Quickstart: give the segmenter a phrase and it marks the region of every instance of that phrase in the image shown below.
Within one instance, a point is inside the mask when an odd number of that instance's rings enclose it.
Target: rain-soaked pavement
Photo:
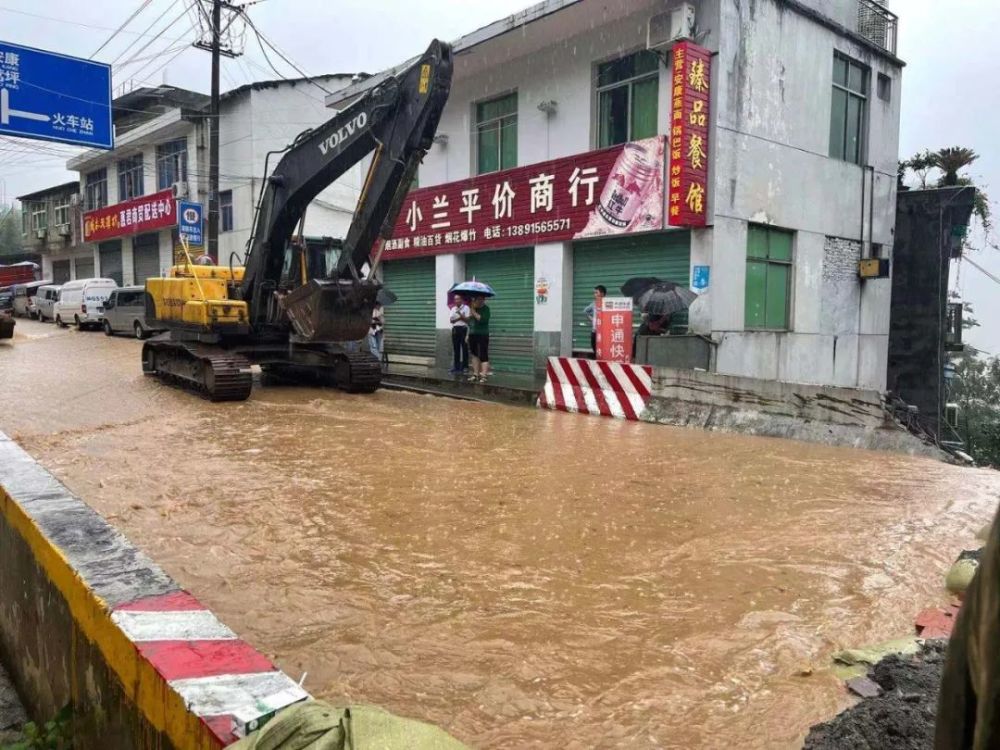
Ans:
[[[322,698],[375,704],[433,722],[477,747],[798,748],[809,726],[847,705],[843,690],[823,669],[832,650],[910,633],[916,611],[944,601],[941,580],[956,553],[991,515],[1000,487],[1000,474],[900,456],[629,423],[384,391],[367,398],[305,388],[259,389],[243,404],[210,404],[141,376],[138,342],[19,321],[16,343],[0,345],[0,428],[12,435],[242,634]]]

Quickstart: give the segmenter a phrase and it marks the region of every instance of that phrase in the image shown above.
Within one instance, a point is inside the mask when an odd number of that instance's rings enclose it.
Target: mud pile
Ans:
[[[927,641],[915,656],[889,655],[868,671],[868,678],[878,686],[880,694],[867,698],[828,721],[812,728],[803,746],[804,750],[883,750],[888,747],[897,750],[928,750],[932,748],[938,694],[945,658],[946,640]]]

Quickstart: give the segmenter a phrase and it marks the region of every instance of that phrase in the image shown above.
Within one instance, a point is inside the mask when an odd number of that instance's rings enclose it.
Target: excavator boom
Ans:
[[[435,40],[423,55],[398,76],[389,77],[324,124],[302,135],[284,155],[267,181],[248,254],[241,296],[248,303],[250,325],[260,329],[283,325],[285,315],[302,341],[346,341],[365,336],[378,288],[374,282],[364,282],[359,275],[380,235],[385,238],[393,225],[420,161],[430,147],[450,89],[452,70],[451,48]],[[287,246],[307,206],[322,190],[369,154],[373,157],[335,271],[327,278],[315,278],[284,296],[280,307],[271,304],[272,295],[278,289]]]

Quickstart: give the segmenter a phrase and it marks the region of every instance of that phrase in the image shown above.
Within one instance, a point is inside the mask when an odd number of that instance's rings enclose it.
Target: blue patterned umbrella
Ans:
[[[485,283],[476,280],[472,280],[459,283],[454,285],[450,291],[456,293],[472,295],[478,295],[490,297],[496,296],[495,292],[491,286]]]

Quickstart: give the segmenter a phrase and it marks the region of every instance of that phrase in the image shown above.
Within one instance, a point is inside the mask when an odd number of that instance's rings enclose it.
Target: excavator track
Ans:
[[[316,384],[340,389],[353,393],[371,393],[379,388],[381,381],[381,364],[375,357],[366,352],[340,352],[331,355],[332,363],[326,366],[317,366],[273,363],[261,365],[267,382],[294,384]]]
[[[370,352],[345,352],[342,359],[336,363],[334,376],[336,381],[333,385],[353,393],[372,393],[380,387],[382,373],[380,361]]]
[[[219,349],[168,341],[149,341],[144,344],[142,357],[143,373],[157,376],[162,380],[195,392],[213,401],[241,401],[249,398],[252,388],[252,376],[250,362],[244,356]]]

